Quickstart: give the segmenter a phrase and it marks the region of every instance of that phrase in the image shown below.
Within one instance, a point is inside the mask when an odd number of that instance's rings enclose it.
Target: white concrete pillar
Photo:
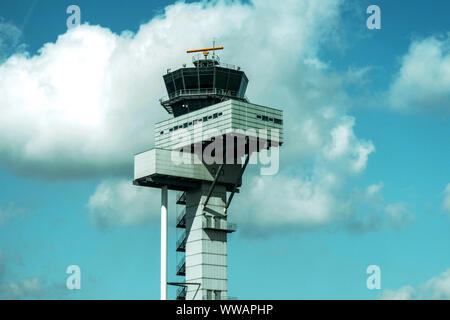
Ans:
[[[167,300],[167,225],[168,217],[167,219],[168,197],[168,190],[166,185],[161,188],[161,300]]]

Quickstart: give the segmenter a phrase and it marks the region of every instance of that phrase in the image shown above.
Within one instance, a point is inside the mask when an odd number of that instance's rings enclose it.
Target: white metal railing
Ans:
[[[205,60],[210,60],[215,61],[220,64],[220,57],[218,55],[212,54],[207,56],[207,59],[205,59],[205,55],[204,57],[203,53],[199,53],[201,54],[196,54],[192,56],[192,61],[195,65],[195,62]]]
[[[205,89],[186,89],[178,90],[172,93],[159,99],[160,103],[164,103],[170,100],[181,96],[189,96],[207,94],[214,94],[227,96],[232,97],[238,97],[238,92],[236,91],[227,90],[214,88],[209,88]]]
[[[240,70],[240,67],[236,65],[225,63],[220,62],[220,57],[218,56],[219,55],[209,54],[206,60],[211,60],[217,62],[217,63],[219,66],[238,71]],[[205,58],[203,54],[197,54],[192,57],[192,61],[194,64],[199,61],[205,60]]]
[[[236,297],[231,297],[227,296],[223,297],[222,294],[219,299],[217,297],[214,292],[210,294],[212,295],[204,294],[203,295],[203,300],[238,300],[238,298]]]
[[[221,218],[216,218],[208,216],[204,216],[204,218],[202,222],[202,228],[206,229],[210,229],[223,230],[233,232],[237,230],[237,224],[233,223],[231,223]]]
[[[224,67],[230,69],[232,69],[238,71],[240,70],[240,67],[232,64],[224,63],[220,63],[219,66]]]

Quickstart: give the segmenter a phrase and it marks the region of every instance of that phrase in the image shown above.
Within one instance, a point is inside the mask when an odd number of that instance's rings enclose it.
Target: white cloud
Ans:
[[[139,187],[132,185],[131,180],[107,180],[98,185],[94,194],[91,196],[87,205],[92,219],[95,224],[99,226],[114,226],[112,225],[126,226],[141,225],[155,220],[159,217],[160,195],[160,190]]]
[[[61,161],[60,167],[79,174],[91,168],[111,171],[114,166],[132,166],[131,152],[150,148],[156,117],[167,118],[160,110],[155,101],[164,92],[161,76],[167,67],[175,68],[190,59],[183,52],[188,48],[202,47],[216,36],[225,47],[221,61],[240,64],[250,79],[248,95],[253,102],[280,107],[284,110],[286,143],[281,149],[281,173],[273,177],[244,176],[244,187],[235,199],[230,212],[242,223],[263,229],[269,226],[292,226],[298,229],[318,227],[355,217],[352,195],[346,192],[348,182],[366,169],[369,155],[375,151],[374,143],[358,138],[354,132],[355,119],[345,113],[350,100],[346,93],[346,85],[353,84],[364,74],[365,70],[352,70],[339,75],[326,63],[320,60],[318,53],[322,44],[329,44],[339,22],[340,1],[291,1],[281,6],[271,1],[257,0],[251,5],[243,5],[237,2],[219,2],[211,4],[177,4],[167,7],[165,14],[143,25],[135,36],[117,36],[99,27],[83,26],[61,37],[55,45],[49,45],[47,51],[62,47],[66,40],[81,51],[74,56],[75,61],[83,54],[96,56],[100,70],[108,81],[106,85],[101,80],[89,87],[108,88],[106,97],[99,94],[96,105],[91,103],[84,108],[95,111],[88,123],[83,118],[84,111],[77,117],[69,116],[68,120],[79,119],[74,125],[79,133],[75,140],[76,148],[65,148],[65,158],[57,154],[67,143],[55,144],[55,138],[47,134],[43,142],[49,151],[41,154],[42,147],[35,141],[26,143],[43,159],[41,164],[46,165],[46,159],[51,154]],[[131,204],[151,201],[128,182],[121,182],[128,190],[102,183],[90,201],[91,213],[100,221],[105,220],[107,224],[137,224],[147,221],[146,214],[129,214],[126,209]],[[385,222],[402,216],[400,205],[389,207],[383,202],[377,213]],[[98,56],[89,51],[84,37],[92,34],[98,47]],[[27,166],[35,163],[34,157],[19,153]],[[133,201],[114,195],[134,192]],[[75,150],[82,150],[81,157],[72,156]],[[74,140],[71,135],[61,135],[62,139]],[[274,193],[272,197],[261,197],[268,192]],[[145,205],[131,212],[141,212]],[[278,217],[273,212],[283,212]],[[100,102],[104,108],[99,110]]]
[[[239,223],[245,233],[252,235],[269,234],[287,228],[293,231],[298,231],[317,228],[332,224],[339,226],[351,232],[362,233],[377,231],[384,229],[398,229],[415,220],[406,203],[390,203],[385,200],[381,192],[384,184],[372,185],[363,190],[355,189],[349,198],[345,192],[340,191],[344,184],[342,178],[330,172],[316,172],[317,176],[304,177],[303,179],[289,177],[284,175],[257,177],[251,177],[246,183],[230,208],[230,219]]]
[[[119,35],[99,26],[82,25],[59,36],[56,42],[44,44],[38,55],[16,54],[0,66],[0,159],[10,169],[21,174],[50,178],[81,177],[96,175],[127,174],[132,170],[132,154],[152,147],[153,123],[168,117],[157,101],[165,92],[162,76],[167,68],[180,66],[191,59],[184,50],[206,45],[215,36],[226,48],[221,60],[240,64],[250,77],[249,97],[257,102],[281,106],[287,111],[286,116],[297,121],[306,117],[317,117],[310,112],[324,104],[323,97],[329,95],[328,102],[337,97],[341,80],[338,76],[321,74],[325,66],[317,57],[317,51],[329,34],[334,32],[339,14],[340,0],[314,1],[290,1],[281,6],[271,1],[257,0],[251,5],[225,1],[192,4],[178,3],[167,7],[165,13],[142,25],[136,34],[125,32]]]
[[[407,203],[399,202],[390,203],[385,200],[382,193],[384,186],[382,182],[378,184],[370,185],[364,189],[355,189],[351,197],[347,211],[348,216],[347,227],[350,231],[361,233],[373,231],[377,231],[383,229],[398,229],[414,221],[414,216]]]
[[[397,290],[390,290],[388,289],[383,291],[382,296],[381,294],[381,299],[386,300],[412,300],[416,298],[416,291],[413,287],[409,286],[405,286]]]
[[[432,278],[425,283],[421,285],[416,289],[410,286],[405,286],[397,290],[384,290],[381,296],[381,299],[394,300],[413,300],[417,299],[422,300],[430,299],[445,300],[450,300],[450,268],[445,271],[437,276]]]
[[[346,93],[346,86],[355,83],[366,70],[350,70],[341,74],[334,72],[330,65],[319,58],[320,47],[332,43],[339,28],[341,0],[316,1],[312,0],[276,2],[266,0],[256,0],[251,4],[223,1],[190,4],[178,3],[167,7],[164,14],[142,25],[136,34],[125,32],[119,35],[99,26],[82,25],[61,35],[56,42],[45,44],[38,55],[16,54],[0,66],[0,161],[14,172],[47,178],[128,175],[132,169],[132,154],[152,147],[153,123],[169,117],[156,102],[165,92],[162,77],[167,68],[176,68],[190,59],[184,50],[207,45],[215,36],[225,47],[220,60],[240,64],[250,79],[248,95],[253,102],[283,108],[286,144],[281,148],[281,173],[275,177],[260,177],[244,176],[255,188],[244,188],[241,193],[253,201],[248,204],[261,208],[261,217],[252,221],[262,227],[272,223],[309,228],[356,216],[348,212],[352,202],[350,194],[345,192],[348,182],[366,169],[369,155],[375,150],[373,143],[357,137],[354,130],[355,120],[345,112],[351,101]],[[88,206],[97,223],[127,225],[137,224],[152,220],[144,208],[153,203],[142,188],[130,186],[131,181],[116,183],[105,181],[99,185]],[[393,217],[401,216],[402,208],[394,206],[385,211]],[[274,190],[274,197],[263,199],[257,190]],[[283,216],[274,219],[273,211],[281,207]],[[242,220],[255,218],[256,212],[249,210],[249,216]]]
[[[450,34],[444,37],[431,37],[421,40],[414,41],[411,45],[408,53],[402,58],[400,70],[394,81],[391,85],[389,93],[389,100],[392,107],[398,110],[405,111],[424,111],[450,113]]]
[[[44,287],[42,281],[35,277],[34,278],[24,279],[18,282],[10,282],[5,284],[0,287],[0,298],[5,299],[28,299],[39,298],[44,292]]]
[[[444,199],[441,207],[442,207],[443,210],[449,212],[450,214],[450,183],[449,183],[444,190]]]
[[[246,233],[274,232],[281,227],[289,227],[297,229],[308,229],[323,226],[338,219],[343,210],[342,205],[336,198],[333,192],[336,184],[332,175],[321,177],[322,181],[313,181],[306,177],[302,179],[278,175],[274,176],[250,177],[242,189],[240,194],[236,196],[234,202],[230,208],[230,219],[239,223]]]
[[[19,45],[19,41],[22,35],[22,31],[13,24],[6,22],[0,16],[0,63],[4,61],[10,54],[17,50],[23,49],[23,47]]]
[[[431,299],[450,300],[450,269],[447,269],[446,271],[439,275],[433,278],[426,282],[424,286],[424,290],[428,293],[428,295]]]
[[[14,300],[21,299],[61,299],[66,297],[68,289],[65,286],[65,282],[62,282],[50,284],[41,278],[34,276],[26,278],[18,279],[17,278],[16,272],[22,263],[21,257],[17,255],[17,253],[7,259],[7,255],[0,249],[0,300],[5,299],[10,299]]]

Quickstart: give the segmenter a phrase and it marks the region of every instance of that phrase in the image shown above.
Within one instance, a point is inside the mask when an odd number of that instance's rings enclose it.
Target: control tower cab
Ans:
[[[210,55],[209,51],[221,50],[223,47],[222,47],[195,50],[188,50],[187,53],[203,52],[192,57],[193,67],[184,67],[172,72],[169,70],[167,74],[163,76],[168,95],[160,100],[161,104],[168,112],[176,117],[192,111],[198,110],[223,101],[231,99],[247,102],[245,95],[248,83],[248,79],[244,72],[239,67],[232,65],[220,63],[220,57],[214,53]]]

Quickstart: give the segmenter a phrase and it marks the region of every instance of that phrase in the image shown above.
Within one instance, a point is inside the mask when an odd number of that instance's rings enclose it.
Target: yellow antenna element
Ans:
[[[214,47],[210,48],[198,49],[191,50],[187,50],[186,53],[192,53],[199,52],[203,52],[203,54],[205,57],[206,58],[209,53],[209,51],[222,50],[225,48],[223,47]]]

